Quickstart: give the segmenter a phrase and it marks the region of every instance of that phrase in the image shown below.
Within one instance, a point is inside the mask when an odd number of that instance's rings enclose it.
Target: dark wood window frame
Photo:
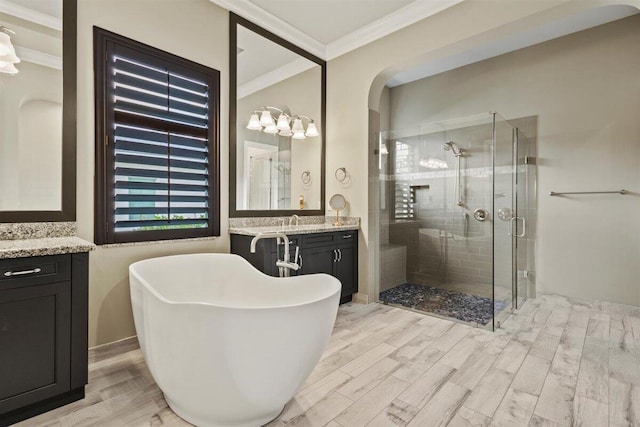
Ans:
[[[216,236],[220,236],[220,133],[219,129],[220,111],[220,72],[216,70],[94,26],[95,129],[95,189],[94,206],[95,210],[94,231],[95,244],[108,244]],[[199,135],[187,134],[207,139],[207,199],[207,222],[206,227],[157,229],[126,230],[116,231],[116,211],[115,192],[116,188],[115,157],[115,122],[126,117],[130,124],[166,133],[169,142],[173,133],[194,132],[193,127],[184,126],[178,123],[128,114],[115,111],[114,80],[113,73],[109,74],[110,51],[125,50],[128,55],[138,55],[135,59],[146,65],[167,70],[180,76],[189,77],[197,76],[206,81],[208,98],[207,109],[207,126],[198,130]],[[158,225],[168,225],[172,223],[169,203],[167,207],[168,217],[166,222],[157,220]],[[167,189],[172,188],[170,169],[167,169],[168,178]],[[166,154],[168,165],[172,161],[170,155]],[[174,223],[187,222],[191,221],[177,219]],[[171,142],[167,147],[167,153],[171,152]],[[166,199],[170,201],[171,189]]]

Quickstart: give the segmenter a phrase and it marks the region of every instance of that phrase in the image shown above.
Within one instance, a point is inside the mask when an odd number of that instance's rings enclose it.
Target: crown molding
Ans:
[[[28,62],[43,66],[61,71],[63,63],[62,58],[58,56],[49,54],[36,50],[22,47],[16,45],[14,47],[17,55],[21,61]]]
[[[320,58],[325,59],[326,53],[326,46],[305,33],[297,29],[286,22],[252,3],[248,0],[209,0],[223,8],[233,12],[279,36],[293,43],[299,47]]]
[[[299,58],[284,65],[242,85],[239,85],[237,89],[237,98],[241,99],[265,88],[273,85],[310,69],[318,65],[304,58]]]
[[[404,7],[388,15],[358,29],[328,44],[326,48],[326,55],[328,61],[363,46],[419,21],[436,14],[465,0],[417,0]]]
[[[34,10],[11,2],[6,0],[0,0],[0,9],[3,13],[44,26],[60,31],[62,31],[62,19],[58,18],[54,16],[39,12]]]

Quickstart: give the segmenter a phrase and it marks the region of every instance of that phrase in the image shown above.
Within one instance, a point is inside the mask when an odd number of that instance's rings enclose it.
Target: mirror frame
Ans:
[[[63,0],[63,28],[62,32],[63,54],[63,97],[62,120],[62,149],[61,210],[55,211],[0,211],[0,223],[56,222],[76,221],[76,118],[76,99],[77,91],[76,87],[77,41],[77,0]]]
[[[314,55],[261,27],[230,11],[229,29],[230,33],[229,64],[230,68],[229,109],[229,152],[230,156],[229,173],[229,218],[246,217],[257,217],[288,216],[294,214],[306,216],[325,216],[325,164],[326,142],[326,78],[327,72],[326,61]],[[320,203],[321,209],[258,210],[238,210],[236,205],[237,197],[236,192],[237,188],[236,175],[237,139],[237,30],[238,24],[253,32],[321,66],[321,143]]]

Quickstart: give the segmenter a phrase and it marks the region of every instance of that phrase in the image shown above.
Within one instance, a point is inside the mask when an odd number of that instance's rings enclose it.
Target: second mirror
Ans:
[[[231,216],[255,216],[274,215],[276,211],[294,211],[300,214],[315,213],[323,209],[323,179],[303,179],[303,177],[319,177],[323,176],[324,106],[324,62],[308,54],[303,55],[277,37],[235,15],[236,22],[235,73],[235,133],[231,146],[235,174],[232,178],[235,184],[235,210],[232,205]]]

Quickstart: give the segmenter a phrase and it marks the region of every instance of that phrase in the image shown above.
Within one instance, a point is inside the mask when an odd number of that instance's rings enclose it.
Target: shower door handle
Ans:
[[[509,237],[510,236],[521,237],[525,237],[526,233],[526,219],[523,217],[515,217],[515,216],[510,219],[510,228],[508,232]],[[522,230],[521,234],[517,234],[517,220],[522,220]],[[514,223],[516,228],[514,233]]]

